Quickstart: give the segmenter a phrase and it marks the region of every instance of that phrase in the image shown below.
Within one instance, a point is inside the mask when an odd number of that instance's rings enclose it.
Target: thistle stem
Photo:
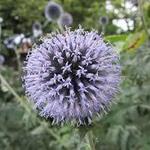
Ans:
[[[25,108],[26,111],[30,113],[31,111],[29,107],[23,102],[23,100],[15,91],[9,84],[0,72],[0,80],[7,88],[12,94],[21,105],[24,109]],[[60,137],[55,134],[52,130],[48,128],[48,123],[47,125],[46,121],[41,121],[41,120],[37,118],[37,120],[40,124],[41,125],[45,127],[46,127],[46,129],[50,135],[52,135],[59,143],[65,147],[66,147],[65,144],[63,144]]]
[[[49,24],[47,23],[51,23],[47,20],[46,20],[43,25],[43,29],[44,28]]]
[[[59,28],[61,32],[64,32],[64,29],[62,25],[58,22],[57,23]]]
[[[95,147],[94,139],[94,135],[93,135],[92,131],[89,131],[86,136],[86,140],[90,148],[90,150],[96,150]]]
[[[1,81],[7,88],[12,94],[21,105],[29,112],[30,112],[30,110],[25,104],[22,99],[14,90],[5,79],[1,73],[0,75],[0,79]]]
[[[105,30],[106,26],[104,25],[102,25],[102,33],[105,34]]]

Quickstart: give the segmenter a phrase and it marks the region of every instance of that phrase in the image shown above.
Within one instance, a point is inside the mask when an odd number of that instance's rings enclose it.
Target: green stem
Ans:
[[[21,105],[21,106],[25,108],[26,111],[30,113],[31,111],[29,107],[25,104],[23,100],[14,90],[5,79],[1,73],[0,74],[0,79],[1,81],[7,88],[12,94]],[[50,129],[49,130],[48,123],[45,122],[47,121],[41,121],[38,117],[37,120],[40,124],[40,125],[44,126],[44,127],[48,132],[48,133],[54,137],[60,144],[66,148],[66,145],[62,142],[60,137]]]
[[[45,28],[48,24],[49,23],[50,23],[47,19],[44,23],[42,28]]]
[[[66,148],[66,145],[62,142],[60,137],[55,133],[54,134],[53,130],[50,129],[47,122],[45,121],[41,121],[38,117],[37,120],[40,124],[40,125],[44,127],[45,130],[57,140],[60,144]]]
[[[106,25],[102,25],[102,32],[104,35],[106,30],[104,29],[106,29]]]
[[[93,135],[92,131],[89,131],[86,136],[86,140],[90,148],[90,150],[96,150],[95,147],[94,139],[94,135]]]
[[[57,24],[61,32],[64,32],[64,28],[58,21]]]
[[[1,81],[7,88],[12,94],[21,105],[29,112],[30,112],[30,110],[25,104],[22,99],[14,90],[5,79],[1,73],[0,75],[0,79]]]

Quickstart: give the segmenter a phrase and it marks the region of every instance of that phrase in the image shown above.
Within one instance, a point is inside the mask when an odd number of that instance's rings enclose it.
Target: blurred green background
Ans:
[[[55,22],[47,22],[44,13],[44,9],[48,2],[47,0],[0,0],[0,15],[1,19],[0,24],[1,28],[0,35],[0,54],[6,61],[1,61],[0,68],[0,150],[84,150],[150,150],[150,42],[150,0],[55,0],[55,2],[61,5],[65,12],[69,12],[73,18],[72,29],[78,28],[79,24],[87,30],[97,29],[99,33],[103,32],[105,40],[112,43],[120,55],[120,59],[122,68],[122,84],[121,82],[120,92],[116,98],[117,102],[117,105],[113,105],[109,113],[100,119],[96,119],[91,126],[74,127],[67,125],[61,127],[51,125],[51,123],[39,117],[37,113],[33,111],[30,105],[27,101],[21,84],[21,72],[20,68],[25,60],[27,48],[30,48],[31,44],[40,40],[37,38],[33,38],[33,24],[38,21],[42,27],[42,35],[59,30],[59,25]],[[24,37],[29,38],[30,42],[23,45],[23,43],[16,45],[14,49],[9,49],[4,40],[12,36],[20,35],[24,33]],[[108,19],[108,24],[101,23],[102,16]],[[87,138],[86,132],[92,132],[91,141]]]

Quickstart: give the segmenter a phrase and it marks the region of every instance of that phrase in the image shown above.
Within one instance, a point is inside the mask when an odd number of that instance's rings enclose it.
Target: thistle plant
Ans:
[[[46,5],[45,10],[45,16],[48,21],[55,21],[59,19],[63,11],[62,7],[58,4],[54,2],[51,2],[51,1]]]
[[[88,32],[81,28],[72,31],[68,29],[62,33],[54,33],[47,36],[42,40],[41,44],[34,46],[32,50],[27,57],[23,70],[24,74],[23,77],[23,81],[26,94],[31,102],[35,105],[34,106],[38,111],[40,115],[48,119],[52,120],[52,123],[60,124],[65,122],[69,122],[81,125],[84,124],[90,124],[93,117],[101,115],[108,111],[118,90],[119,83],[120,79],[120,73],[119,56],[111,45],[105,42],[104,41],[101,35],[100,35],[95,31]]]
[[[109,20],[107,16],[104,16],[100,17],[100,21],[99,19],[100,24],[105,26],[106,25],[108,24]]]
[[[100,16],[99,23],[101,24],[102,28],[102,32],[105,33],[106,27],[106,26],[109,22],[109,20],[107,16],[102,16],[101,18]]]
[[[63,13],[60,18],[59,20],[59,24],[63,26],[68,26],[72,25],[73,21],[73,18],[71,14],[67,13]]]
[[[35,38],[40,37],[43,33],[42,29],[42,25],[38,22],[35,22],[32,26],[33,37]]]
[[[37,21],[33,24],[32,29],[35,30],[42,30],[42,26],[41,26],[40,22],[37,22]]]

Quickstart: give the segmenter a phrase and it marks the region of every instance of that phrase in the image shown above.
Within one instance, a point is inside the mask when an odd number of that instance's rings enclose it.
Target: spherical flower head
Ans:
[[[72,25],[73,21],[73,18],[71,14],[67,13],[63,13],[60,18],[59,21],[59,23],[63,26],[68,26]]]
[[[58,4],[54,2],[52,2],[50,1],[45,8],[45,17],[46,17],[48,21],[55,21],[59,19],[63,11],[62,7]]]
[[[108,17],[107,16],[103,16],[99,18],[101,19],[99,20],[101,25],[107,25],[109,21]]]
[[[35,22],[32,26],[32,30],[42,30],[42,26],[41,25],[39,22]]]
[[[76,123],[80,125],[82,124],[91,123],[91,121],[94,116],[101,115],[109,109],[114,97],[118,91],[118,89],[120,78],[120,73],[119,56],[115,51],[112,46],[104,42],[103,38],[95,31],[90,31],[92,32],[85,31],[81,28],[78,29],[72,32],[69,28],[63,33],[52,34],[44,38],[41,44],[34,47],[30,54],[28,55],[27,60],[24,67],[24,74],[23,78],[25,91],[30,100],[35,106],[39,112],[41,116],[42,116],[48,119],[52,119],[54,123],[62,123],[67,122]]]
[[[33,37],[36,38],[40,37],[43,33],[42,29],[42,25],[38,22],[35,22],[32,27]]]

